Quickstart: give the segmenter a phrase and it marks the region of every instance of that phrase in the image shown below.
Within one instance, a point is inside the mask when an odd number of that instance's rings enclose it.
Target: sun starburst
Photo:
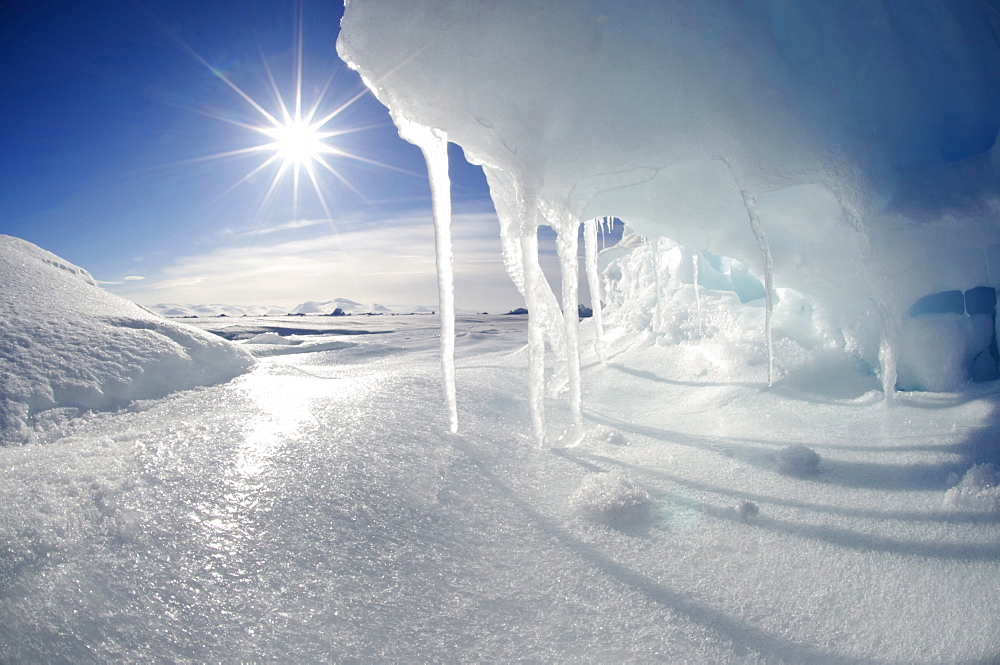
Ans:
[[[388,123],[355,127],[343,127],[338,125],[341,114],[369,92],[364,88],[326,113],[320,110],[329,104],[327,97],[333,78],[328,79],[308,106],[303,103],[303,18],[301,4],[298,8],[297,28],[294,38],[294,62],[293,91],[290,96],[283,93],[264,54],[260,53],[262,70],[273,98],[270,102],[252,96],[188,45],[181,41],[182,47],[244,101],[257,116],[257,121],[241,121],[221,114],[202,111],[196,111],[264,137],[266,141],[242,148],[191,159],[187,163],[243,156],[260,155],[264,158],[222,193],[220,198],[249,182],[268,169],[274,171],[258,208],[258,214],[267,207],[284,181],[291,179],[293,217],[297,216],[302,181],[307,179],[327,218],[332,218],[321,176],[329,175],[366,202],[372,203],[338,168],[338,161],[351,160],[419,177],[419,174],[351,152],[336,144],[335,138],[383,126]]]

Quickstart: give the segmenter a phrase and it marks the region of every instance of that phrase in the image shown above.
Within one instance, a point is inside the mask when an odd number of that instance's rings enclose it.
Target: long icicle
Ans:
[[[522,228],[520,241],[525,283],[525,299],[529,314],[528,327],[529,373],[529,407],[534,435],[539,445],[544,445],[546,440],[544,403],[545,391],[545,338],[543,302],[539,292],[541,281],[545,279],[538,261],[538,243],[537,228],[532,221],[527,219],[532,210],[538,210],[529,200],[522,211]]]
[[[760,220],[756,196],[752,193],[741,189],[741,193],[750,221],[751,228],[755,236],[764,260],[765,278],[765,299],[766,309],[765,332],[768,354],[768,386],[773,386],[773,376],[774,360],[771,322],[773,311],[773,261],[768,242]]]
[[[597,262],[597,222],[595,218],[584,221],[584,237],[586,273],[591,297],[591,302],[595,331],[595,337],[594,344],[597,355],[603,365],[607,362],[604,345],[603,311],[601,286]]]
[[[579,269],[578,246],[579,222],[564,215],[559,221],[557,232],[557,251],[560,262],[561,276],[562,314],[565,326],[566,348],[566,360],[569,383],[570,408],[572,419],[572,425],[560,438],[558,443],[559,447],[574,447],[582,441],[584,433],[582,413],[582,395],[579,344]]]
[[[436,265],[438,282],[441,341],[440,358],[450,431],[457,434],[458,426],[454,355],[455,349],[455,322],[453,256],[451,230],[451,212],[450,183],[446,133],[414,123],[402,118],[395,118],[401,137],[419,147],[425,158],[431,190],[435,235]]]

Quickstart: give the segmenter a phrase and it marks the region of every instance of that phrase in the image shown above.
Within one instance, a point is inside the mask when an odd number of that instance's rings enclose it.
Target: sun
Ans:
[[[274,143],[268,145],[282,161],[282,168],[312,168],[313,163],[321,161],[321,156],[330,149],[323,141],[333,134],[329,132],[323,132],[318,124],[311,124],[299,117],[286,119],[280,126],[262,130],[264,134],[272,138]]]
[[[266,58],[261,54],[262,71],[271,93],[267,99],[253,97],[184,42],[178,39],[184,49],[236,94],[256,115],[257,121],[239,121],[227,115],[192,110],[241,128],[261,137],[264,141],[241,148],[184,161],[189,163],[241,156],[259,155],[263,159],[219,196],[223,196],[251,181],[267,169],[274,169],[274,174],[258,207],[258,214],[267,207],[283,182],[291,179],[293,216],[296,216],[303,182],[308,181],[327,218],[332,218],[321,177],[331,176],[352,192],[370,204],[370,200],[342,174],[336,165],[344,160],[352,160],[415,176],[421,175],[346,150],[336,144],[337,137],[376,128],[386,123],[357,127],[343,127],[338,124],[341,114],[369,92],[365,87],[348,99],[330,110],[328,98],[333,76],[318,88],[320,92],[307,104],[303,98],[303,8],[299,4],[297,29],[293,38],[295,55],[293,89],[290,93],[281,90]]]

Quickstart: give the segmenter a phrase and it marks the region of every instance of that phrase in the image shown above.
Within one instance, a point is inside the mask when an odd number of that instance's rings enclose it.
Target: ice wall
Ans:
[[[406,0],[348,0],[337,50],[396,117],[443,131],[485,170],[500,218],[507,266],[550,344],[565,346],[554,294],[525,277],[534,273],[531,237],[543,223],[566,235],[585,219],[614,215],[648,238],[668,237],[695,251],[705,249],[746,262],[763,278],[769,254],[775,287],[790,287],[821,303],[850,333],[864,356],[890,376],[898,352],[900,320],[914,300],[930,292],[994,283],[1000,267],[988,274],[988,257],[1000,254],[1000,147],[994,146],[1000,124],[1000,12],[994,0],[909,0],[785,1],[611,2],[604,0],[410,3]]]
[[[87,272],[25,241],[0,234],[0,366],[0,445],[30,441],[45,430],[86,411],[120,408],[135,400],[158,398],[174,391],[227,381],[251,368],[254,358],[239,346],[197,329],[169,321],[101,289]]]

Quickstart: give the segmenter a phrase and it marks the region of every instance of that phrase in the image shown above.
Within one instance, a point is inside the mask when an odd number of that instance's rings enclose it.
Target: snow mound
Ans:
[[[744,521],[748,521],[758,516],[760,512],[759,506],[751,501],[743,500],[735,509],[737,513]]]
[[[945,507],[950,509],[994,513],[1000,513],[1000,476],[994,466],[989,463],[973,465],[965,474],[957,485],[946,492],[943,503]]]
[[[26,241],[0,235],[0,282],[4,283],[0,303],[0,444],[30,442],[34,431],[85,411],[115,409],[134,400],[156,398],[177,390],[225,382],[249,369],[254,363],[252,356],[241,348],[211,334],[164,319],[100,288],[87,272]]]
[[[298,343],[287,336],[282,336],[274,332],[266,332],[257,335],[242,342],[244,344],[260,344],[283,345],[294,345]]]
[[[572,507],[582,516],[592,522],[616,528],[626,528],[640,524],[649,518],[654,502],[652,496],[645,490],[635,485],[620,472],[614,471],[606,473],[593,473],[585,476],[578,489],[573,495],[570,502]]]
[[[600,428],[596,434],[596,440],[600,443],[613,446],[624,446],[628,445],[628,440],[620,430],[609,428]]]
[[[778,455],[778,469],[780,473],[791,475],[811,475],[818,472],[818,466],[821,458],[815,451],[801,444],[793,444],[783,449]]]

